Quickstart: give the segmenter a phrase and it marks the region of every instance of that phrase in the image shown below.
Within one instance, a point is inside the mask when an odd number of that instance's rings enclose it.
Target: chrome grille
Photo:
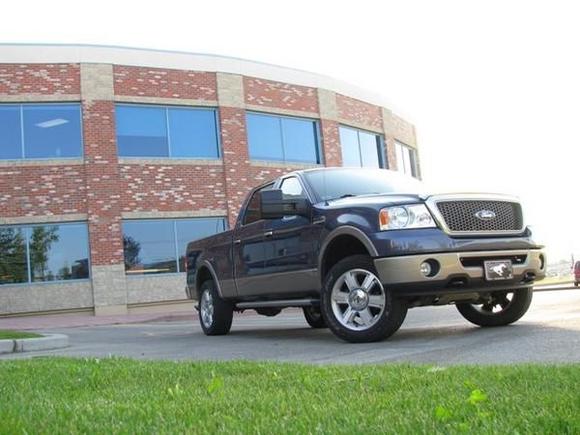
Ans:
[[[523,230],[523,219],[521,207],[519,203],[514,202],[491,200],[451,200],[447,201],[437,201],[436,206],[450,232],[484,232],[489,233],[500,232],[517,232]],[[482,210],[489,211],[495,213],[495,217],[488,220],[482,220],[475,215]]]

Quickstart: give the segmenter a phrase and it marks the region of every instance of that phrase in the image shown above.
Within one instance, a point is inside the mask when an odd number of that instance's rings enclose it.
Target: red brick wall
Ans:
[[[40,216],[81,213],[86,213],[85,168],[81,165],[43,166],[0,166],[0,217]]]
[[[339,124],[335,121],[322,119],[320,122],[320,129],[321,129],[324,159],[325,166],[342,166],[342,156],[339,135]]]
[[[216,165],[198,164],[118,163],[114,119],[114,103],[110,101],[84,101],[83,105],[84,165],[0,166],[0,216],[9,217],[75,213],[88,213],[92,264],[97,265],[123,264],[121,217],[123,212],[227,210],[230,226],[234,225],[241,205],[250,189],[293,169],[285,166],[257,166],[251,163],[248,154],[244,108],[218,107],[223,161]],[[217,105],[216,73],[124,66],[114,66],[114,90],[117,95],[203,100]],[[79,65],[62,65],[0,65],[0,95],[80,94]],[[266,112],[271,108],[311,113],[313,118],[319,118],[317,89],[249,77],[243,77],[245,104],[263,107]],[[382,129],[382,108],[346,96],[336,95],[339,118],[367,128]],[[321,119],[320,126],[324,161],[327,166],[340,166],[342,161],[337,121]],[[394,161],[393,146],[389,141],[389,162]]]
[[[249,158],[247,144],[246,133],[245,110],[237,108],[227,107],[221,106],[219,110],[221,137],[226,188],[227,205],[230,228],[234,226],[242,203],[248,191],[251,187],[256,185],[256,182],[249,177]]]
[[[213,101],[217,100],[216,73],[187,71],[127,66],[114,66],[114,90],[116,95],[172,98],[195,99]]]
[[[122,212],[145,211],[157,210],[162,211],[189,211],[201,209],[226,209],[226,196],[222,165],[192,165],[127,164],[121,164],[120,169],[121,183],[120,185]]]
[[[0,94],[11,95],[28,94],[57,95],[66,94],[80,94],[80,66],[76,64],[0,64]]]
[[[268,107],[309,112],[318,113],[318,103],[317,92],[315,88],[307,87],[248,77],[244,77],[245,100],[246,104],[256,105]]]
[[[123,249],[121,225],[121,193],[119,187],[119,175],[114,118],[114,105],[112,101],[93,101],[83,103],[84,151],[85,155],[87,206],[89,217],[89,234],[91,250],[91,261],[93,265],[110,265],[123,263]]]
[[[366,126],[370,128],[383,129],[382,116],[382,109],[378,106],[363,102],[352,98],[337,94],[336,96],[339,118],[352,121],[362,126]]]
[[[395,140],[391,138],[385,138],[385,144],[386,150],[385,154],[387,158],[388,168],[389,169],[394,170],[398,170],[397,166],[395,146]]]

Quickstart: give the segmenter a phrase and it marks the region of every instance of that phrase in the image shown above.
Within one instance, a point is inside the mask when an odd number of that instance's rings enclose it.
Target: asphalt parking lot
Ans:
[[[287,311],[274,318],[243,314],[235,317],[231,333],[221,337],[205,337],[196,319],[162,322],[55,329],[44,331],[67,334],[70,339],[70,348],[8,356],[2,358],[27,358],[44,355],[57,355],[81,357],[96,357],[121,356],[142,359],[195,360],[230,360],[237,359],[303,362],[316,364],[402,362],[444,364],[496,364],[534,362],[580,362],[580,290],[562,290],[536,293],[532,307],[525,317],[517,323],[508,327],[483,329],[470,324],[461,317],[453,306],[411,309],[400,331],[387,341],[371,344],[349,344],[338,340],[327,330],[311,330],[297,310]]]

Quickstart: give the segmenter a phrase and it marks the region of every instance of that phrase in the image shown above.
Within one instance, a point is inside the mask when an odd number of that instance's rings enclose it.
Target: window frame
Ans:
[[[0,107],[18,107],[18,110],[20,118],[20,124],[19,128],[20,134],[20,150],[21,158],[5,159],[0,158],[0,162],[12,162],[33,161],[74,160],[83,160],[85,155],[84,144],[83,108],[80,101],[72,101],[44,102],[1,102]],[[26,153],[24,123],[24,106],[65,106],[67,105],[74,105],[78,106],[79,120],[79,137],[80,153],[78,156],[64,157],[26,157]]]
[[[143,103],[121,102],[115,102],[115,136],[117,153],[117,157],[123,159],[133,159],[162,160],[166,159],[177,160],[221,160],[223,157],[219,111],[217,106],[195,106],[172,104],[153,104]],[[125,156],[119,153],[118,138],[118,134],[116,118],[116,111],[117,107],[136,107],[140,108],[145,107],[164,109],[164,118],[168,152],[168,156]],[[215,124],[215,129],[217,153],[217,157],[188,157],[172,156],[171,137],[169,117],[169,109],[180,109],[200,111],[209,111],[213,112]]]
[[[419,174],[417,162],[417,150],[413,147],[410,146],[399,140],[395,139],[394,141],[395,145],[395,155],[397,166],[397,171],[410,176],[417,179],[420,179]],[[409,150],[409,161],[411,172],[409,175],[404,169],[405,168],[400,169],[398,160],[397,149],[399,146],[403,150]]]
[[[388,160],[386,157],[386,142],[383,134],[372,131],[359,128],[355,127],[345,124],[338,124],[338,135],[339,141],[341,148],[341,159],[342,155],[343,145],[340,139],[340,129],[342,128],[351,130],[357,133],[358,156],[359,155],[360,166],[355,167],[362,168],[373,168],[371,167],[362,165],[363,162],[360,135],[360,133],[366,133],[374,136],[378,138],[377,149],[377,154],[379,162],[379,169],[389,169],[389,165]],[[343,167],[347,167],[343,162]]]
[[[180,271],[180,262],[179,247],[177,229],[177,221],[189,221],[201,219],[221,219],[224,224],[224,231],[229,231],[229,226],[227,216],[195,216],[193,217],[167,218],[127,219],[122,219],[122,236],[124,240],[125,235],[123,228],[123,224],[133,222],[141,223],[152,222],[159,222],[170,221],[173,233],[173,237],[170,241],[174,244],[174,259],[176,266],[176,272],[148,273],[128,273],[124,263],[124,274],[126,279],[138,279],[146,277],[155,277],[176,275],[180,275],[186,273],[186,271]],[[123,257],[125,254],[124,249],[123,251]]]
[[[319,118],[311,118],[303,116],[297,116],[268,112],[264,112],[253,110],[247,110],[245,118],[246,124],[246,136],[248,155],[250,157],[250,161],[259,162],[263,161],[268,162],[278,162],[286,164],[309,165],[324,166],[324,158],[322,146],[322,138]],[[250,141],[248,123],[248,115],[254,115],[266,117],[276,118],[278,121],[282,150],[282,160],[274,159],[252,158],[250,155]],[[295,160],[286,160],[285,145],[286,140],[283,127],[282,121],[284,118],[310,122],[314,123],[315,141],[316,143],[315,150],[318,161],[313,163]]]
[[[63,284],[83,282],[90,282],[92,279],[92,262],[91,253],[90,234],[88,228],[88,223],[85,221],[69,221],[65,222],[53,222],[26,224],[8,225],[0,225],[0,228],[20,228],[24,230],[26,259],[27,265],[27,282],[15,283],[0,283],[0,290],[1,292],[3,287],[20,286],[29,286]],[[40,281],[32,281],[32,266],[30,256],[30,241],[31,229],[36,227],[51,226],[67,226],[69,225],[84,225],[87,238],[86,240],[87,244],[88,276],[85,278],[80,278],[64,280]]]

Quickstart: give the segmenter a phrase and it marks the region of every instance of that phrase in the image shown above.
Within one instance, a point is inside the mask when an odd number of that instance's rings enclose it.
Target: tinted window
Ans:
[[[379,135],[371,134],[366,132],[358,131],[359,138],[361,157],[361,166],[364,167],[381,168],[381,159],[382,155],[380,146],[381,142]]]
[[[58,158],[77,157],[81,156],[81,141],[80,112],[79,105],[24,105],[23,110],[23,134],[25,146],[25,158]]]
[[[88,278],[88,237],[86,225],[46,225],[29,228],[29,250],[32,281],[56,281],[74,279]]]
[[[219,152],[216,117],[215,109],[182,108],[157,106],[116,105],[116,120],[118,155],[126,157],[156,157],[179,158],[219,158]]]
[[[20,106],[4,106],[0,105],[0,159],[19,159],[23,157],[22,153],[21,110]]]
[[[321,163],[319,150],[317,122],[312,120],[261,114],[247,113],[248,143],[250,159],[308,163]]]
[[[353,166],[356,167],[361,166],[360,150],[359,145],[358,138],[358,134],[356,130],[348,128],[342,128],[342,126],[339,130],[340,137],[340,141],[342,152],[342,160],[343,166],[349,167]]]
[[[176,108],[171,108],[168,113],[170,138],[171,157],[209,158],[216,158],[219,156],[218,149],[218,143],[216,123],[216,114],[214,110],[208,110]]]
[[[395,144],[395,151],[397,163],[397,169],[399,172],[416,177],[417,175],[415,150],[400,142],[396,141]]]
[[[0,284],[17,283],[23,283],[28,281],[28,268],[26,246],[26,236],[24,228],[8,227],[0,227]]]
[[[166,125],[166,114],[164,108],[129,106],[116,106],[116,122],[118,154],[121,156],[136,156],[159,157],[168,156],[169,152]]]
[[[22,105],[0,105],[0,159],[72,158],[82,156],[82,147],[80,109],[80,104],[26,104]]]
[[[302,198],[306,197],[305,193],[299,180],[295,177],[291,177],[283,180],[281,187],[282,192],[284,198],[295,198],[297,197]]]
[[[418,194],[424,191],[423,185],[418,181],[412,178],[405,176],[393,171],[378,169],[337,169],[333,170],[318,170],[305,172],[305,176],[319,198],[323,200],[327,200],[350,196],[390,193],[401,193]]]
[[[382,137],[376,134],[343,126],[340,126],[339,130],[342,153],[343,166],[350,167],[364,167],[379,168],[384,166],[383,162]]]
[[[283,160],[282,137],[280,127],[280,120],[276,117],[252,114],[247,114],[248,143],[250,158],[254,159],[269,160]]]
[[[316,122],[293,118],[281,118],[282,122],[282,128],[284,143],[284,157],[286,161],[310,163],[319,163],[317,137],[317,126]]]
[[[212,235],[225,230],[225,218],[196,218],[173,220],[169,219],[159,220],[127,221],[123,222],[125,269],[127,274],[151,274],[184,272],[184,258],[187,245],[191,241]]]
[[[40,225],[16,227],[0,227],[0,284],[33,282],[56,281],[89,278],[88,232],[85,224],[48,224]]]
[[[135,221],[123,223],[125,265],[127,273],[161,273],[176,272],[177,268],[175,238],[173,221],[169,220],[161,220],[159,221]]]

